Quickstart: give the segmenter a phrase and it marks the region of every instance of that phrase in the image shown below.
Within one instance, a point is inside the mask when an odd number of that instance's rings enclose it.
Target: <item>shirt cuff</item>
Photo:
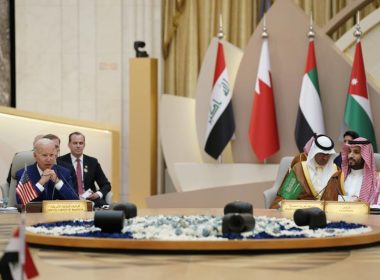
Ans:
[[[35,185],[40,191],[41,192],[43,192],[45,188],[44,188],[42,184],[41,186],[41,184],[37,182]]]
[[[61,180],[60,180],[55,184],[55,188],[59,191],[61,189],[63,185],[63,181]]]
[[[104,198],[103,197],[103,194],[99,191],[95,192],[98,194],[100,199]]]

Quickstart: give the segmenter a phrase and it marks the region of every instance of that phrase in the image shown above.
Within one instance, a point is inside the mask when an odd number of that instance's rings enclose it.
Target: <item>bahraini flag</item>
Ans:
[[[271,73],[269,53],[268,40],[267,38],[263,38],[263,40],[260,57],[257,76],[254,93],[254,98],[249,129],[249,137],[251,146],[258,159],[263,160],[277,152],[280,146],[279,141],[275,108],[275,105],[273,93]]]

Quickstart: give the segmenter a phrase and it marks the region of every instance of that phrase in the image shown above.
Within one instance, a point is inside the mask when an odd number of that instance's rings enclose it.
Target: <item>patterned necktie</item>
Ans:
[[[79,195],[83,194],[83,185],[82,174],[81,161],[79,158],[75,161],[77,161],[76,171],[77,181],[78,191]]]

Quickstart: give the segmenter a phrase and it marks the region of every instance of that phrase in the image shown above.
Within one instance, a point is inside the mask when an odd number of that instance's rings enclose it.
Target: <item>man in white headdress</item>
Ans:
[[[324,196],[324,190],[332,175],[337,172],[337,167],[333,162],[336,153],[334,149],[334,143],[330,137],[321,134],[315,136],[307,157],[307,161],[302,161],[295,164],[284,179],[275,199],[270,208],[280,208],[280,202],[284,199],[289,199],[312,200],[327,199]]]

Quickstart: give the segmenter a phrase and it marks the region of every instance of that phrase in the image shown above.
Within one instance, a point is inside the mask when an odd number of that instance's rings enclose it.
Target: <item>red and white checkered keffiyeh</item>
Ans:
[[[348,152],[350,147],[357,146],[361,147],[361,155],[364,160],[363,176],[362,185],[360,191],[359,198],[364,201],[370,204],[377,204],[380,188],[376,166],[374,157],[372,144],[363,144],[363,142],[369,141],[363,137],[359,137],[349,142],[350,144],[343,145],[342,152],[342,162],[341,167],[344,174],[345,180],[351,170],[348,164]]]
[[[315,133],[308,141],[303,148],[304,153],[307,155],[308,155],[313,143],[314,143],[315,139],[315,135],[316,137]]]

